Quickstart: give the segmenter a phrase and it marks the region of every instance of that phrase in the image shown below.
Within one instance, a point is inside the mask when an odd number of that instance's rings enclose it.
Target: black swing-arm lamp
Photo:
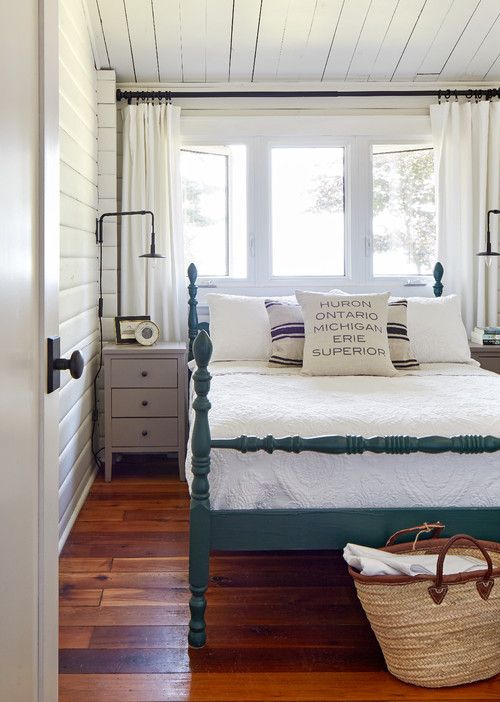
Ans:
[[[166,258],[162,254],[156,253],[155,240],[154,213],[149,210],[139,210],[133,211],[108,212],[104,213],[96,220],[96,242],[99,246],[100,253],[99,258],[99,290],[98,313],[98,317],[102,319],[103,313],[102,275],[102,257],[103,235],[103,222],[105,218],[112,217],[116,217],[140,215],[142,216],[151,215],[151,230],[150,234],[151,238],[149,252],[139,256],[140,258],[153,259]],[[147,299],[146,306],[147,308]]]
[[[139,256],[142,258],[164,258],[164,256],[156,253],[155,244],[154,212],[147,210],[139,210],[137,211],[107,212],[102,214],[96,222],[96,243],[101,244],[103,243],[103,220],[108,217],[115,216],[147,215],[151,215],[151,240],[149,253],[146,253]]]
[[[486,264],[490,266],[493,260],[499,260],[494,257],[500,257],[500,252],[492,251],[491,241],[490,222],[490,214],[500,214],[500,209],[493,209],[488,211],[487,216],[487,236],[486,251],[480,252],[475,255],[485,257]]]

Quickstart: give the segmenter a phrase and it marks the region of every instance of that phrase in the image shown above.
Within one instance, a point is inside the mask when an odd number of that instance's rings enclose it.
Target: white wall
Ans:
[[[117,203],[117,121],[116,98],[116,80],[114,70],[99,70],[97,74],[98,112],[98,202],[99,216],[106,212],[113,212],[118,210]],[[114,340],[114,318],[117,313],[117,260],[118,250],[116,218],[105,218],[103,225],[103,335],[105,340]]]
[[[117,199],[117,121],[116,98],[116,78],[114,70],[99,70],[97,74],[98,144],[98,204],[99,216],[107,212],[117,212],[120,208]],[[118,224],[115,217],[103,220],[103,340],[115,341],[114,318],[117,314],[118,274]],[[102,448],[105,442],[104,429],[104,375],[102,370],[98,382],[98,397],[99,421],[97,445]]]
[[[98,363],[97,276],[97,252],[94,235],[98,204],[97,135],[97,76],[83,6],[81,0],[60,0],[59,36],[60,44],[59,62],[60,68],[59,98],[60,104],[60,320],[61,352],[66,357],[77,347],[85,358],[85,371],[79,380],[70,379],[69,373],[61,373],[60,409],[59,512],[60,536],[65,537],[79,506],[95,475],[95,470],[91,449],[92,405],[93,401],[92,382]]]

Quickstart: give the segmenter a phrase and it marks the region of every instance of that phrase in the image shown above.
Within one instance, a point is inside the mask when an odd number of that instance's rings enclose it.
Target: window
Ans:
[[[430,274],[436,261],[437,241],[435,219],[434,173],[432,148],[419,145],[375,145],[373,151],[373,275],[415,275]]]
[[[272,272],[274,276],[344,276],[344,148],[301,147],[273,147],[271,160],[272,172],[271,194],[272,202]]]
[[[209,147],[193,147],[181,150],[181,174],[182,182],[185,261],[196,261],[200,277],[245,277],[247,268],[246,255],[246,156],[245,146]]]
[[[437,243],[433,154],[428,133],[428,117],[411,115],[354,117],[309,115],[216,115],[187,118],[183,128],[185,142],[181,158],[186,262],[196,262],[201,285],[212,285],[223,291],[264,295],[287,294],[299,287],[330,289],[338,286],[348,291],[390,290],[398,296],[412,293],[407,285],[432,283],[431,274],[436,261]]]

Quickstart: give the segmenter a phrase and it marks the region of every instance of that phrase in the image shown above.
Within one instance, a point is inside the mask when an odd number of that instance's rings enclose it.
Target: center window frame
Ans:
[[[266,153],[268,184],[266,193],[267,197],[267,222],[265,223],[267,231],[267,246],[265,260],[261,261],[262,270],[266,270],[261,284],[268,282],[274,285],[293,286],[299,280],[301,286],[322,287],[331,285],[332,281],[339,284],[347,279],[351,279],[351,251],[352,241],[349,235],[352,231],[352,198],[351,167],[353,140],[345,138],[319,137],[304,137],[298,138],[275,138],[267,141],[266,148]],[[273,274],[273,234],[272,209],[273,205],[272,178],[272,153],[275,148],[299,149],[304,148],[343,148],[344,156],[343,162],[344,168],[344,261],[343,267],[345,275],[333,275],[329,276],[321,275],[287,275],[281,276]]]
[[[290,294],[290,290],[299,289],[327,290],[340,286],[347,291],[363,292],[389,290],[396,295],[413,295],[415,289],[409,284],[409,277],[403,275],[375,276],[373,272],[373,239],[372,146],[378,144],[418,144],[429,145],[431,141],[429,116],[417,115],[354,117],[337,115],[329,117],[256,116],[236,115],[219,117],[214,118],[210,116],[188,117],[185,122],[181,146],[242,145],[246,147],[247,179],[247,278],[199,278],[201,299],[205,297],[204,288],[214,288],[215,292],[239,294],[264,295]],[[344,276],[274,276],[272,270],[272,150],[276,147],[332,147],[344,149]],[[433,284],[432,275],[411,276],[412,284]],[[424,288],[418,287],[418,295],[425,295]]]

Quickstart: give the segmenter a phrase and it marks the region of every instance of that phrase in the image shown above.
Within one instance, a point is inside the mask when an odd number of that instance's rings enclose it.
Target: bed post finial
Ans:
[[[433,286],[434,294],[435,297],[442,297],[443,288],[442,279],[444,274],[444,270],[443,266],[439,261],[434,265],[433,275],[435,282]]]
[[[197,648],[202,647],[206,641],[205,611],[206,607],[205,593],[208,587],[210,542],[210,518],[209,483],[211,439],[208,415],[211,406],[208,399],[211,377],[208,367],[212,352],[212,343],[208,334],[203,329],[197,336],[192,347],[197,367],[193,375],[195,398],[193,402],[195,417],[191,441],[193,482],[191,486],[190,517],[189,584],[191,594],[189,606],[191,615],[188,640],[190,645]]]
[[[189,298],[188,301],[189,308],[188,321],[188,337],[189,341],[188,356],[188,361],[193,360],[193,344],[198,332],[197,296],[197,289],[196,282],[198,273],[195,264],[191,263],[187,269],[187,273],[190,283],[188,287]]]

